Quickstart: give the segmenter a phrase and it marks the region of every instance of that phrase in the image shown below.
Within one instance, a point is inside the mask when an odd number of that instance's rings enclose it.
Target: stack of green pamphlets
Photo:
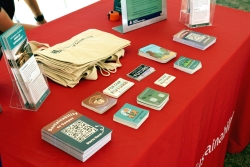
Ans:
[[[145,89],[144,89],[142,93],[137,96],[137,103],[150,108],[157,110],[161,110],[165,105],[168,102],[169,98],[169,94],[164,92],[158,91],[148,87]]]
[[[174,63],[174,68],[176,68],[187,73],[192,74],[198,70],[202,68],[202,65],[200,61],[189,58],[182,56]]]
[[[126,125],[132,128],[137,129],[140,127],[143,122],[147,119],[149,115],[149,111],[132,105],[127,103],[126,103],[121,109],[114,114],[113,120],[120,123],[124,125]]]
[[[70,111],[60,117],[49,124],[42,128],[42,139],[67,153],[83,162],[85,161],[111,140],[111,136],[112,130],[88,118],[74,110],[70,110]]]

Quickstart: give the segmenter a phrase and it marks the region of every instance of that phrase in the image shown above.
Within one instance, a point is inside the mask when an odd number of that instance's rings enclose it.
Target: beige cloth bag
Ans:
[[[119,60],[125,53],[124,48],[129,45],[130,45],[130,41],[120,38],[112,34],[98,30],[94,29],[90,29],[83,32],[62,43],[55,45],[51,47],[47,44],[39,43],[35,41],[30,41],[30,45],[35,55],[37,61],[43,64],[44,68],[44,73],[47,77],[60,84],[64,86],[68,86],[73,88],[82,78],[90,80],[96,80],[98,77],[97,69],[100,69],[101,74],[108,77],[111,73],[115,73],[118,67],[121,67],[122,65]]]

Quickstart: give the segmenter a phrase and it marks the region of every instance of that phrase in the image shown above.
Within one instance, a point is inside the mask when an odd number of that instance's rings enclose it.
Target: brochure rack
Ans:
[[[3,53],[6,65],[9,72],[12,83],[13,88],[12,95],[11,97],[9,106],[12,108],[20,109],[24,110],[37,111],[42,104],[48,96],[50,93],[50,91],[47,80],[47,77],[43,75],[43,66],[38,63],[38,65],[40,69],[41,72],[37,78],[44,78],[44,80],[46,84],[40,85],[39,85],[41,91],[41,87],[40,86],[43,86],[46,91],[45,92],[39,99],[40,100],[35,103],[25,103],[24,100],[25,99],[24,95],[29,96],[37,96],[35,95],[39,94],[39,90],[32,90],[32,89],[31,85],[35,85],[35,83],[33,83],[37,81],[29,82],[21,82],[16,80],[13,75],[12,70],[9,65],[9,63],[4,53]],[[27,88],[27,92],[23,93],[22,87],[23,87]],[[33,93],[33,94],[31,93],[32,91]]]
[[[184,24],[190,28],[194,28],[207,26],[211,26],[213,21],[214,13],[216,2],[216,0],[201,0],[203,1],[197,0],[182,0],[181,6],[180,15],[179,21]]]

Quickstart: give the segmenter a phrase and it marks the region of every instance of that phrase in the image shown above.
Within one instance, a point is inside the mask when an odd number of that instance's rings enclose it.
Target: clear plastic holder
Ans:
[[[33,82],[27,82],[17,81],[10,66],[10,62],[7,59],[4,53],[3,53],[6,65],[9,72],[12,83],[13,88],[12,95],[11,97],[9,106],[12,108],[20,109],[24,110],[37,111],[48,96],[50,93],[50,91],[48,83],[47,78],[43,73],[43,65],[39,63],[38,64],[39,68],[41,72],[40,73]],[[43,94],[38,94],[42,92],[44,90]],[[39,87],[39,89],[35,89]]]
[[[197,0],[182,0],[181,6],[180,15],[179,21],[185,25],[190,28],[195,28],[199,27],[212,26],[215,8],[216,4],[216,0],[201,0],[203,1]]]

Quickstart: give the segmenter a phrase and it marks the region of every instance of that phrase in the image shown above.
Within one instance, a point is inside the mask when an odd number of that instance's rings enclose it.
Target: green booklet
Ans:
[[[42,137],[44,140],[66,152],[82,161],[85,161],[102,147],[111,140],[111,136],[112,130],[96,122],[74,110],[70,110],[70,111],[60,117],[54,121],[42,128]]]
[[[138,95],[137,98],[137,103],[148,107],[157,110],[161,110],[166,103],[168,102],[169,98],[169,94],[167,93],[156,90],[149,87],[147,87],[147,88],[143,90],[143,92]]]
[[[216,37],[199,32],[197,32],[192,30],[186,29],[181,30],[181,31],[174,35],[173,39],[174,41],[182,43],[199,49],[204,50],[216,42]]]
[[[145,120],[147,119],[149,115],[149,111],[135,106],[128,103],[126,103],[121,109],[114,114],[113,120],[120,123],[136,129],[138,129]]]
[[[142,56],[147,58],[161,63],[165,63],[171,60],[176,57],[177,53],[169,50],[167,49],[154,44],[150,44],[146,46],[139,49],[138,55]]]
[[[176,68],[182,71],[186,72],[190,74],[192,74],[198,70],[201,69],[202,65],[200,61],[189,58],[188,57],[180,56],[178,60],[174,63],[174,68]]]

